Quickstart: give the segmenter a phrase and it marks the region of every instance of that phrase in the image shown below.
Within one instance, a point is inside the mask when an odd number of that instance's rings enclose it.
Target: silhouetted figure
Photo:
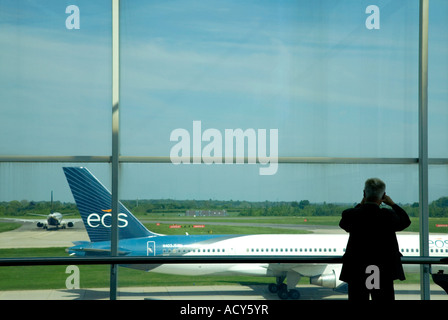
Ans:
[[[395,300],[393,281],[397,279],[405,281],[405,277],[401,261],[401,256],[395,232],[403,230],[409,226],[411,222],[406,212],[393,201],[385,192],[385,183],[379,179],[373,178],[365,181],[364,198],[355,208],[348,209],[342,212],[342,218],[339,224],[341,228],[350,233],[345,253],[343,257],[343,265],[339,279],[348,283],[348,300],[368,300],[370,295],[373,300]],[[380,208],[381,203],[388,205],[393,209]]]

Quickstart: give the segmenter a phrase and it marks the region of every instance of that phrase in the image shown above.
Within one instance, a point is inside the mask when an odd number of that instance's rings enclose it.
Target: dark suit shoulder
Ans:
[[[355,219],[356,221],[360,216],[360,214],[362,214],[360,205],[359,205],[354,208],[350,208],[343,211],[341,217],[340,224],[339,222],[339,227],[343,229],[347,232],[351,231],[352,227],[355,223]]]
[[[384,216],[387,216],[390,221],[390,222],[394,229],[394,231],[401,231],[407,228],[411,223],[410,219],[406,211],[396,204],[392,206],[392,209],[383,208],[381,209]]]

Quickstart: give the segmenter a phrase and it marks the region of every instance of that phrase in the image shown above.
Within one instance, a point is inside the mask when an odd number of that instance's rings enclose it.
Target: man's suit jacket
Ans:
[[[367,266],[372,265],[378,266],[380,270],[380,276],[389,278],[393,280],[397,279],[404,280],[405,277],[401,262],[401,256],[395,232],[403,230],[409,226],[411,222],[407,214],[402,208],[397,205],[393,205],[392,209],[382,208],[374,203],[367,203],[363,204],[359,204],[354,208],[343,211],[341,220],[339,226],[350,234],[345,253],[343,257],[343,266],[341,271],[340,280],[347,282],[358,279],[364,279]]]

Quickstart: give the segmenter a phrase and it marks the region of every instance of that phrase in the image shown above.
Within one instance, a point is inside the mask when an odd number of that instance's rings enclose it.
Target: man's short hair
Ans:
[[[381,180],[377,178],[371,178],[367,180],[366,180],[365,184],[365,188],[364,188],[366,200],[371,201],[376,201],[382,198],[385,192],[386,187],[385,183]]]

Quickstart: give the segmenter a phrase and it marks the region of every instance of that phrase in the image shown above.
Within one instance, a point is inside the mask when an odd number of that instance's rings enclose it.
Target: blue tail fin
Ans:
[[[79,211],[90,239],[92,242],[105,241],[110,241],[111,237],[111,207],[112,199],[110,191],[87,169],[82,167],[64,167],[63,169]],[[154,236],[157,234],[151,232],[137,220],[133,214],[119,202],[119,209],[118,221],[119,233],[119,239],[124,239]]]

